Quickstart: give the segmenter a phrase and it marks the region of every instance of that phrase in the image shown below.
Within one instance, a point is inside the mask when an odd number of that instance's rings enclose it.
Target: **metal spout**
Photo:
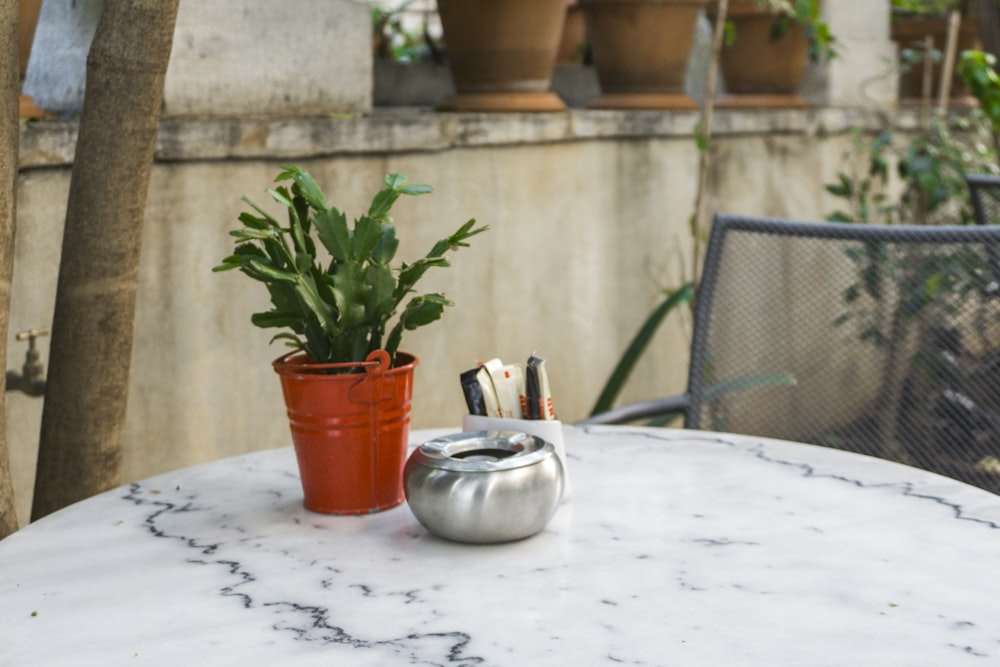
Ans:
[[[11,370],[6,371],[6,391],[20,391],[30,396],[44,396],[46,384],[44,364],[40,362],[40,355],[36,347],[36,339],[49,333],[47,329],[31,329],[16,334],[16,340],[21,341],[27,340],[29,345],[21,373]]]

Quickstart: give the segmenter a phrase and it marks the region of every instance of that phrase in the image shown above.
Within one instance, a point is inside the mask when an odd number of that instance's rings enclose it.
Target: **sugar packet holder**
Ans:
[[[535,436],[552,444],[563,469],[563,493],[560,502],[565,502],[571,497],[571,485],[567,462],[564,435],[561,421],[555,420],[521,419],[502,418],[465,414],[462,420],[462,430],[468,432],[486,430],[514,431],[526,433]]]

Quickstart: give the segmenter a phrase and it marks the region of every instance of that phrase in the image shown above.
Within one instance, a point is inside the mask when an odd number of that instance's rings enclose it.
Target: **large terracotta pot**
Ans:
[[[41,7],[41,0],[19,0],[18,29],[19,69],[20,82],[23,87]],[[45,115],[44,111],[38,108],[30,96],[21,94],[19,98],[19,116],[23,118],[39,118]]]
[[[457,94],[445,100],[439,108],[446,110],[487,111],[557,111],[565,109],[565,103],[549,89],[565,16],[565,0],[438,0],[438,9],[453,80]]]
[[[411,355],[397,352],[397,366],[390,368],[388,354],[379,350],[369,355],[363,364],[314,364],[303,353],[290,353],[274,361],[273,365],[280,378],[303,488],[305,507],[313,511],[331,514],[360,514],[382,511],[399,505],[404,498],[402,473],[406,458],[414,368],[419,361]],[[344,374],[331,373],[363,366],[363,372]]]
[[[653,109],[695,109],[697,104],[684,91],[685,78],[699,13],[709,0],[579,0],[585,14],[587,34],[602,93],[587,106],[594,108]]]
[[[801,24],[793,21],[788,30],[776,39],[772,39],[772,30],[778,17],[774,12],[757,7],[753,0],[730,0],[727,16],[733,27],[734,40],[722,49],[719,63],[725,87],[726,94],[717,100],[716,105],[722,107],[784,107],[801,108],[806,106],[805,100],[798,94],[808,61],[809,45],[805,30]],[[712,3],[706,13],[713,26],[716,18],[716,4]]]
[[[891,25],[892,38],[897,44],[897,48],[901,53],[903,49],[921,49],[926,37],[932,37],[934,48],[943,53],[947,42],[948,20],[942,16],[894,16]],[[920,62],[901,75],[899,95],[901,101],[915,103],[922,99],[925,62]],[[963,51],[980,48],[978,26],[973,18],[963,18],[960,23],[956,55]],[[958,74],[953,72],[950,94],[952,100],[962,104],[974,104],[973,99],[967,93]],[[940,88],[940,63],[932,63],[930,94],[932,102],[936,102]]]

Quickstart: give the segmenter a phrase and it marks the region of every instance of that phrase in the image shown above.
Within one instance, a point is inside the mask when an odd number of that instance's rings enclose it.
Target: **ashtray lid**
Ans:
[[[484,430],[458,433],[433,439],[422,444],[411,454],[411,463],[446,470],[474,472],[487,472],[513,469],[533,465],[555,455],[554,446],[538,437],[517,431]]]

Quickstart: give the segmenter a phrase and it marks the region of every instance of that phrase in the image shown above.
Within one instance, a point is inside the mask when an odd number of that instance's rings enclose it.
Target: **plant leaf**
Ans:
[[[249,267],[263,275],[275,280],[294,283],[298,280],[297,274],[275,268],[267,260],[257,257],[252,257],[247,260]]]
[[[397,302],[394,297],[396,281],[393,271],[389,266],[380,264],[372,264],[367,267],[367,283],[372,287],[367,297],[365,306],[367,322],[385,322],[392,314]]]
[[[356,221],[353,236],[351,240],[351,255],[356,261],[361,262],[369,261],[381,237],[385,226],[381,223],[366,216],[363,216]]]
[[[345,262],[337,265],[332,275],[332,288],[334,297],[339,314],[337,325],[339,329],[350,329],[359,325],[365,321],[365,305],[370,287],[364,281],[366,273],[361,264],[354,262]]]
[[[314,222],[317,234],[321,242],[334,259],[338,261],[347,261],[351,259],[351,246],[350,235],[345,214],[335,208],[318,212],[315,217]]]
[[[378,192],[373,199],[367,215],[372,218],[381,222],[392,222],[388,214],[400,194],[396,189],[388,188]]]
[[[263,328],[267,328],[290,327],[301,322],[301,314],[292,312],[267,311],[252,314],[251,319],[252,323],[257,326]]]
[[[591,416],[607,411],[611,408],[632,371],[652,339],[662,321],[675,308],[690,301],[694,295],[694,283],[687,283],[675,290],[666,292],[665,300],[653,310],[642,325],[620,359],[604,387],[591,411]]]
[[[376,246],[371,254],[371,261],[381,264],[388,264],[394,257],[398,247],[399,242],[395,234],[395,228],[387,225],[382,225],[382,233]]]
[[[326,210],[327,206],[322,190],[309,172],[295,165],[281,165],[284,170],[275,180],[279,181],[291,178],[298,187],[298,191],[309,204],[311,206],[319,211]]]
[[[399,188],[399,193],[410,195],[417,195],[428,194],[434,191],[431,185],[424,184],[411,184]]]

